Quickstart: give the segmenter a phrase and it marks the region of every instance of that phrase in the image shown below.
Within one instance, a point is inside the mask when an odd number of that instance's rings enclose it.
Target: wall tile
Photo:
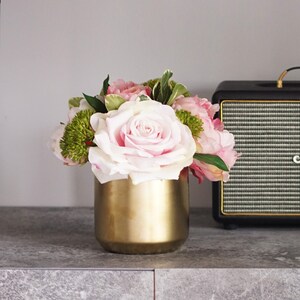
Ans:
[[[116,270],[112,271],[100,270],[25,270],[0,270],[0,300],[22,300],[49,299],[53,300],[60,299],[66,300],[89,299],[153,299],[154,288],[153,287],[153,271],[120,271]]]
[[[156,287],[156,300],[177,300],[175,299],[204,300],[211,299],[216,300],[272,300],[285,300],[289,299],[291,300],[300,299],[300,269],[177,269],[167,270],[159,269],[155,271]]]

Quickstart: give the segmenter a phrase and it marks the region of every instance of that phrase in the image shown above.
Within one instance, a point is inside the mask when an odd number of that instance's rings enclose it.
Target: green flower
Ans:
[[[94,132],[90,124],[90,117],[95,113],[91,110],[82,110],[77,113],[70,123],[66,125],[64,134],[60,142],[61,153],[63,157],[68,158],[75,162],[82,164],[86,163],[88,159],[88,151],[89,147],[93,145]]]
[[[177,112],[176,110],[176,115],[180,121],[184,124],[188,126],[192,133],[193,137],[199,137],[201,132],[203,131],[203,124],[202,120],[191,114],[191,112],[183,110],[178,110]]]

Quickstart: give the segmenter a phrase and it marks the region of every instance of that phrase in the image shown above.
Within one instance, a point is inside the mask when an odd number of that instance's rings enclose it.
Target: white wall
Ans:
[[[284,68],[300,64],[300,35],[299,0],[193,0],[152,0],[148,1],[134,0],[88,0],[1,0],[1,41],[0,172],[0,205],[84,206],[93,204],[93,178],[88,165],[81,167],[64,167],[49,151],[47,143],[52,131],[58,122],[66,120],[67,108],[67,99],[85,92],[92,95],[98,93],[103,80],[109,72],[112,79],[122,78],[135,81],[142,81],[159,75],[167,68],[173,69],[174,79],[183,83],[193,92],[202,97],[210,97],[219,82],[226,79],[275,79]],[[199,185],[191,179],[192,206],[206,206],[211,204],[210,182]],[[300,73],[292,76],[300,80]]]

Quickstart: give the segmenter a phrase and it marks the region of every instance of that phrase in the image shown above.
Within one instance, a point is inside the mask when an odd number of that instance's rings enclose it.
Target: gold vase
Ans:
[[[149,254],[170,252],[175,250],[181,246],[188,237],[189,227],[189,200],[188,177],[188,170],[184,169],[181,173],[179,180],[156,180],[142,183],[137,185],[133,185],[130,179],[113,181],[101,185],[96,179],[95,182],[95,231],[97,239],[105,250],[112,252],[128,254]]]

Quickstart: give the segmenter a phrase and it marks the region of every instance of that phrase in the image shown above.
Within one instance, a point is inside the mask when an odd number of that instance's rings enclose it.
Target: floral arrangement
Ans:
[[[93,97],[85,94],[81,97],[76,97],[69,100],[69,119],[67,123],[61,123],[53,135],[51,145],[54,154],[67,165],[81,165],[89,161],[94,174],[101,183],[105,183],[109,181],[130,178],[134,184],[155,179],[178,179],[181,170],[188,167],[201,183],[204,177],[212,181],[227,181],[229,177],[229,170],[234,164],[238,156],[234,148],[234,136],[225,129],[220,119],[214,119],[214,115],[220,109],[218,104],[213,105],[206,99],[191,95],[185,86],[172,80],[172,72],[168,70],[159,78],[150,80],[140,84],[130,81],[118,80],[110,84],[108,75],[104,82],[99,95]]]

